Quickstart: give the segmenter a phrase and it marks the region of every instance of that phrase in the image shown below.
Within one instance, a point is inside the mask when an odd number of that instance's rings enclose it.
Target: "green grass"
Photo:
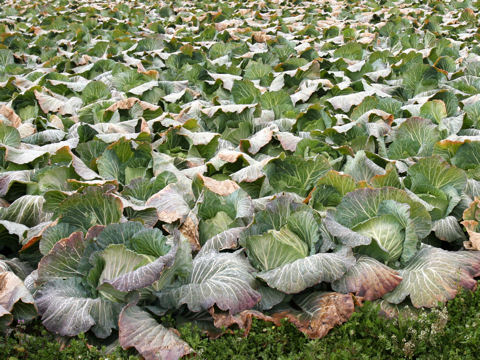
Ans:
[[[250,335],[245,338],[239,330],[215,340],[210,340],[197,330],[187,326],[180,329],[182,336],[197,351],[197,358],[204,359],[401,359],[405,358],[426,359],[478,359],[480,344],[480,290],[473,292],[465,291],[444,306],[429,312],[421,312],[417,318],[390,320],[378,316],[378,308],[371,303],[367,303],[353,315],[349,322],[331,331],[325,338],[318,340],[309,340],[292,325],[286,323],[280,327],[261,321],[254,321]],[[17,359],[114,359],[138,359],[134,351],[124,351],[118,348],[106,355],[105,350],[89,345],[85,336],[76,337],[60,352],[61,345],[37,323],[33,325],[19,325],[8,335],[0,340],[0,358],[12,360]]]

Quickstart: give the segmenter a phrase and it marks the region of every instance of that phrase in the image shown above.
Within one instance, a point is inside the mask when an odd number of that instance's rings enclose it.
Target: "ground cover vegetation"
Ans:
[[[0,329],[39,320],[48,332],[64,338],[82,334],[100,344],[133,348],[146,359],[176,359],[196,352],[194,336],[182,336],[177,330],[192,325],[214,339],[233,326],[247,333],[254,324],[289,322],[285,335],[294,327],[312,339],[323,338],[331,329],[348,321],[365,300],[388,317],[434,307],[454,298],[461,289],[474,290],[480,269],[480,55],[477,2],[395,1],[275,1],[257,2],[57,1],[7,1],[0,11]]]
[[[480,289],[474,292],[466,291],[462,292],[445,306],[428,311],[422,310],[416,313],[405,313],[403,317],[389,319],[379,315],[379,306],[366,301],[363,307],[358,307],[347,323],[334,329],[322,339],[310,339],[301,333],[288,321],[278,327],[269,322],[254,319],[248,336],[240,329],[236,329],[214,340],[210,339],[201,329],[189,323],[179,327],[181,337],[191,345],[195,352],[189,356],[205,359],[338,359],[459,359],[474,359],[478,358],[479,334],[479,323]],[[50,333],[37,323],[21,324],[14,328],[10,328],[5,342],[0,342],[0,351],[7,360],[33,359],[52,360],[80,358],[85,359],[118,359],[135,360],[140,359],[133,349],[124,352],[116,343],[101,347],[91,346],[96,340],[82,333],[68,342]],[[163,318],[164,323],[172,323],[172,318]]]

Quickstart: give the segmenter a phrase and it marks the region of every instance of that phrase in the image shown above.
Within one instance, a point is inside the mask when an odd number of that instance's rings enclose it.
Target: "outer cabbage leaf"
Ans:
[[[391,159],[404,159],[413,156],[429,156],[432,154],[434,145],[437,141],[441,140],[441,134],[437,127],[430,120],[426,119],[413,117],[405,121],[396,129],[391,143],[388,148],[388,157]]]
[[[355,259],[350,255],[338,253],[320,253],[303,258],[268,271],[257,274],[258,277],[263,280],[271,287],[286,293],[291,294],[299,293],[307,288],[322,282],[332,282],[342,277],[351,266],[355,263]]]
[[[350,268],[344,276],[332,283],[332,288],[341,293],[352,293],[367,300],[374,300],[379,298],[396,288],[402,280],[397,271],[390,268],[376,260],[367,256],[361,255],[357,257],[356,264]]]
[[[317,182],[331,167],[327,159],[321,156],[311,159],[304,159],[298,156],[291,155],[285,158],[284,160],[278,159],[271,162],[266,166],[264,170],[269,180],[270,184],[276,192],[293,192],[305,197],[313,188]]]
[[[168,359],[177,359],[192,352],[192,350],[187,343],[182,340],[175,332],[166,328],[155,320],[149,313],[134,305],[130,304],[123,308],[119,317],[119,341],[121,346],[125,349],[135,347],[140,354],[147,360]]]
[[[439,302],[444,302],[455,297],[460,288],[471,289],[475,288],[476,284],[474,277],[480,276],[480,253],[463,251],[453,252],[431,247],[425,245],[408,263],[399,273],[403,279],[397,288],[383,297],[390,302],[397,304],[401,302],[409,295],[412,303],[416,307],[433,307],[437,306]]]
[[[255,283],[255,279],[253,275],[253,269],[241,252],[231,253],[218,253],[213,251],[196,257],[193,261],[193,267],[186,284],[174,289],[164,291],[158,295],[161,303],[171,308],[177,308],[184,304],[188,306],[189,310],[196,312],[206,310],[215,304],[220,310],[229,311],[233,314],[253,307],[260,299],[260,294],[254,290]]]
[[[90,228],[95,225],[106,225],[120,221],[122,214],[123,207],[120,200],[110,194],[104,192],[102,188],[94,187],[89,187],[82,193],[77,193],[67,198],[59,204],[58,210],[55,213],[60,216],[59,223],[67,223],[86,232]]]
[[[82,261],[84,258],[84,254],[86,246],[82,232],[74,232],[67,238],[62,239],[55,244],[47,255],[42,258],[38,266],[38,281],[45,281],[58,278],[62,279],[70,277],[81,277],[86,275],[85,271],[82,267]]]
[[[47,255],[56,243],[62,239],[68,238],[77,228],[67,223],[62,223],[47,228],[42,234],[39,244],[39,249],[42,255]]]
[[[45,286],[38,290],[35,296],[35,300],[42,318],[43,325],[50,331],[63,336],[74,336],[92,329],[96,336],[102,338],[106,338],[111,334],[112,330],[117,328],[116,320],[121,309],[120,305],[102,298],[92,298],[89,293],[84,287],[80,278],[74,277],[63,279],[58,279],[48,282]]]
[[[44,206],[45,200],[42,196],[36,195],[25,195],[14,201],[8,208],[0,208],[0,219],[21,224],[30,227],[32,227],[48,220],[52,217],[52,213],[45,211]]]

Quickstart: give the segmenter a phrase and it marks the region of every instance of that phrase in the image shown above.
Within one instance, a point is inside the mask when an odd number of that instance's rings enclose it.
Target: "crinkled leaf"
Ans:
[[[395,290],[384,296],[388,301],[397,304],[401,302],[409,295],[412,303],[416,307],[433,307],[437,306],[439,302],[444,302],[455,297],[460,288],[473,289],[476,285],[474,278],[480,275],[480,253],[460,251],[456,252],[448,251],[428,246],[424,246],[399,273],[403,280]]]
[[[106,225],[120,221],[122,214],[123,206],[119,199],[109,194],[103,193],[102,188],[94,187],[89,187],[82,193],[77,193],[67,198],[60,204],[57,212],[60,216],[59,223],[67,223],[84,231],[95,225]]]
[[[174,289],[163,292],[159,294],[159,298],[162,303],[168,304],[169,307],[177,308],[184,304],[186,304],[190,310],[195,312],[206,310],[215,304],[219,308],[225,311],[229,311],[233,314],[252,307],[260,300],[260,294],[253,289],[255,279],[252,273],[253,270],[242,253],[223,253],[209,252],[196,257],[193,262],[193,268],[186,284]]]
[[[1,209],[5,211],[0,212],[0,218],[3,220],[9,221],[25,225],[25,226],[32,227],[41,223],[47,221],[51,218],[52,214],[44,210],[45,199],[41,196],[35,195],[24,195],[15,201],[6,209]]]
[[[112,330],[117,328],[116,320],[120,311],[119,305],[101,298],[91,298],[83,286],[79,278],[68,278],[64,280],[59,279],[50,281],[35,293],[35,299],[39,312],[42,317],[42,323],[48,330],[62,336],[74,336],[92,329],[96,336],[102,338],[106,338],[111,334]]]
[[[42,234],[39,244],[39,249],[42,255],[47,255],[56,243],[62,239],[68,238],[77,228],[71,225],[66,223],[61,223],[63,224],[58,224],[47,228]]]
[[[45,257],[43,257],[38,266],[38,277],[39,281],[45,281],[57,278],[66,278],[78,276],[84,276],[85,274],[81,269],[81,262],[86,247],[86,243],[81,232],[74,232],[69,237],[61,239],[56,243]]]
[[[339,253],[319,253],[295,261],[268,271],[260,273],[257,276],[263,280],[271,287],[279,290],[288,294],[293,294],[298,293],[311,286],[324,282],[331,282],[340,278],[355,263],[355,259],[351,255],[347,255]]]
[[[320,178],[322,176],[330,169],[330,164],[326,158],[319,156],[311,160],[307,160],[294,156],[290,156],[283,160],[278,159],[271,162],[265,167],[265,171],[272,187],[278,192],[286,191],[287,192],[294,192],[302,196],[306,196]]]

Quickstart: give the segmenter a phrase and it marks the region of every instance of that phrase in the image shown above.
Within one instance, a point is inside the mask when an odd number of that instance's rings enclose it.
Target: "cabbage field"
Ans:
[[[67,338],[86,332],[108,344],[117,341],[124,348],[135,348],[145,359],[176,359],[194,352],[174,328],[190,322],[215,338],[232,325],[248,332],[253,317],[279,324],[285,318],[311,338],[319,338],[347,320],[364,301],[374,301],[391,318],[408,308],[432,308],[455,297],[461,288],[474,289],[480,272],[480,47],[478,1],[347,0],[179,1],[7,0],[0,9],[0,332],[38,317],[47,331]]]

